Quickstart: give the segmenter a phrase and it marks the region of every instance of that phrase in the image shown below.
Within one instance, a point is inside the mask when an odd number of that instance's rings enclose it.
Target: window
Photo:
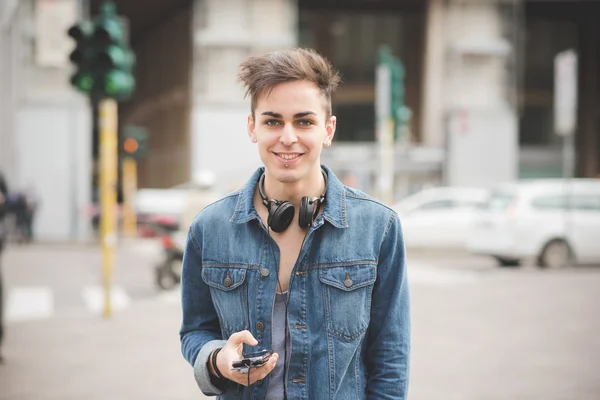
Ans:
[[[576,210],[587,211],[600,211],[600,195],[578,195],[568,198],[569,206]]]
[[[535,208],[542,209],[566,209],[586,211],[600,211],[600,195],[557,195],[553,196],[541,196],[533,200],[532,204]]]
[[[443,199],[441,200],[437,200],[425,203],[420,206],[417,210],[419,211],[432,210],[436,210],[454,208],[456,204],[453,200],[447,199]]]
[[[542,196],[537,197],[532,200],[532,205],[534,208],[541,209],[550,210],[565,209],[566,205],[565,196],[559,195],[548,195]]]
[[[486,203],[483,203],[482,208],[486,210],[495,211],[504,211],[508,209],[510,205],[514,203],[516,199],[515,195],[511,193],[503,191],[496,191],[492,192]]]
[[[389,9],[380,8],[371,10],[366,9],[359,12],[350,9],[314,8],[299,8],[299,46],[313,48],[329,59],[342,76],[342,84],[333,97],[333,112],[338,118],[338,129],[334,140],[353,142],[372,142],[376,139],[375,96],[375,75],[380,45],[388,45],[395,56],[400,58],[406,69],[405,85],[407,106],[413,110],[413,122],[418,120],[420,66],[423,48],[420,37],[424,31],[424,12],[402,12],[401,8],[395,6],[396,1],[390,1]]]

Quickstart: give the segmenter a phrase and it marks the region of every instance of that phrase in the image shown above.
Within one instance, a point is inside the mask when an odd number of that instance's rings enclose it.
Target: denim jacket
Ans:
[[[290,278],[287,319],[291,341],[291,352],[288,356],[284,385],[288,399],[387,399],[406,400],[409,379],[410,327],[409,300],[404,243],[399,218],[395,212],[359,191],[344,186],[328,167],[322,166],[329,176],[324,210],[307,234]],[[263,224],[253,204],[254,191],[264,168],[259,168],[243,188],[210,205],[198,214],[190,228],[183,260],[182,287],[183,319],[180,334],[183,355],[194,368],[196,380],[204,395],[220,395],[219,399],[243,399],[248,389],[231,381],[223,391],[211,384],[206,363],[211,350],[222,347],[230,334],[248,329],[260,344],[255,349],[269,349],[271,341],[271,321],[276,289],[279,249]],[[268,377],[251,386],[254,399],[265,399],[269,381]]]

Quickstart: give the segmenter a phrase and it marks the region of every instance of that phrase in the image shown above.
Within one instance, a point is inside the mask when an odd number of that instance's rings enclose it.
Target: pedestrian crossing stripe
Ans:
[[[7,288],[7,293],[4,318],[6,323],[20,322],[50,318],[56,314],[54,293],[51,287],[47,286],[16,286]],[[105,304],[104,291],[103,286],[88,286],[83,289],[80,295],[83,307],[94,314],[99,314],[103,312]],[[114,285],[111,289],[111,308],[115,311],[123,310],[131,305],[131,299],[127,293],[123,288]]]
[[[5,319],[7,323],[50,318],[55,314],[55,301],[52,288],[48,286],[17,286],[7,288],[7,299],[5,313]],[[435,285],[450,286],[473,283],[481,279],[478,274],[466,271],[445,270],[410,264],[407,273],[409,284],[414,285]],[[101,285],[85,287],[81,292],[82,307],[95,314],[103,313],[105,305],[104,290]],[[111,310],[116,311],[125,309],[131,306],[132,300],[128,294],[122,287],[115,286],[111,287]],[[181,304],[181,292],[179,286],[172,290],[157,292],[157,296],[146,300],[170,304]]]
[[[87,307],[87,309],[94,313],[100,313],[104,311],[106,301],[104,288],[101,286],[91,286],[83,289],[82,293],[82,297]],[[112,310],[117,311],[124,309],[130,306],[131,300],[125,290],[117,286],[113,286],[110,291],[110,305]]]
[[[48,318],[53,315],[54,309],[54,298],[51,288],[43,286],[29,286],[27,287],[15,287],[8,290],[5,314],[5,320],[8,322],[15,322]]]

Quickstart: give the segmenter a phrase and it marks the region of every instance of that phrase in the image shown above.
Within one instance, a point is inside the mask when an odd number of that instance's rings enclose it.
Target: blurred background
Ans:
[[[179,273],[186,230],[196,212],[216,198],[240,187],[261,161],[245,133],[249,102],[236,79],[239,63],[248,56],[295,46],[310,47],[327,57],[341,73],[343,82],[332,103],[339,123],[333,144],[321,157],[345,183],[381,200],[400,214],[404,229],[413,296],[414,344],[410,399],[600,399],[600,350],[598,306],[600,299],[600,117],[600,1],[567,0],[121,0],[113,1],[125,27],[124,44],[136,57],[129,70],[136,87],[119,99],[116,168],[117,239],[109,251],[101,248],[102,172],[99,102],[71,78],[78,68],[72,57],[76,42],[69,29],[102,12],[102,0],[0,0],[0,237],[5,335],[0,352],[0,399],[93,398],[190,398],[199,395],[190,368],[179,354]],[[106,314],[107,297],[113,310]]]

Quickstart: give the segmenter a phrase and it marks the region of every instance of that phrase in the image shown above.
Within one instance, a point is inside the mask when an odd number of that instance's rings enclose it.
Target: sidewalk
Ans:
[[[7,328],[4,352],[6,363],[0,366],[0,400],[39,400],[52,399],[68,400],[193,399],[206,399],[197,387],[194,380],[192,367],[181,357],[178,332],[180,320],[180,308],[176,302],[171,304],[148,300],[126,310],[118,312],[108,319],[83,312],[57,316],[49,320],[12,324]]]

